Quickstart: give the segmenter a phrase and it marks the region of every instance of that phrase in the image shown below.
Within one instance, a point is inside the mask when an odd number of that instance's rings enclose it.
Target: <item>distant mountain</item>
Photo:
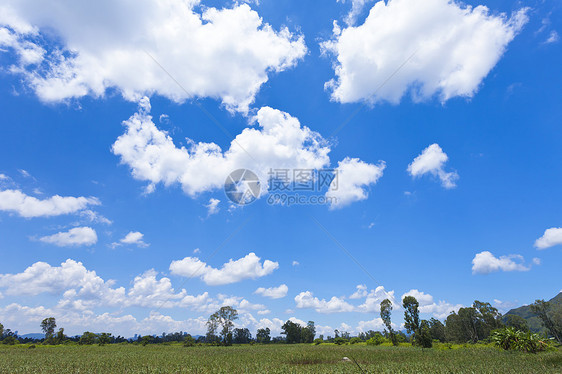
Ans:
[[[530,306],[526,305],[518,308],[512,309],[503,316],[504,322],[507,315],[516,315],[520,316],[526,320],[532,332],[542,333],[546,332],[546,329],[539,318],[532,312]],[[548,301],[554,305],[562,305],[562,292],[556,296]]]
[[[19,337],[23,338],[40,339],[44,339],[45,335],[46,334],[38,333],[28,333],[30,334],[19,335]]]

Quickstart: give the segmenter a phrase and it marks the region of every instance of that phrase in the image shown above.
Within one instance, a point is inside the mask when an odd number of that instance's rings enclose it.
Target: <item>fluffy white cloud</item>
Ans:
[[[456,181],[459,175],[455,172],[446,172],[444,169],[445,164],[448,160],[448,156],[443,151],[438,144],[432,144],[423,150],[421,154],[416,157],[410,165],[409,163],[407,170],[412,177],[420,177],[426,174],[430,174],[439,178],[443,187],[448,189],[456,187]]]
[[[410,91],[414,100],[422,100],[438,95],[443,102],[455,96],[472,97],[482,81],[502,56],[507,46],[527,21],[526,9],[519,10],[509,20],[505,14],[491,15],[488,8],[484,6],[471,7],[447,0],[392,0],[387,2],[379,1],[373,7],[363,25],[342,29],[335,23],[333,39],[322,44],[323,51],[336,55],[335,72],[336,78],[327,83],[326,87],[332,90],[332,99],[344,103],[362,101],[373,103],[383,100],[396,103]]]
[[[394,291],[386,291],[383,286],[379,286],[374,290],[370,290],[365,299],[364,303],[358,306],[357,310],[362,312],[371,313],[380,312],[380,303],[385,299],[389,299],[392,304],[394,309],[400,309],[400,301],[396,302],[394,294]]]
[[[60,232],[52,235],[39,238],[39,240],[45,243],[53,244],[61,247],[70,246],[89,246],[93,245],[97,243],[97,235],[95,230],[89,227],[77,227],[65,232]]]
[[[306,292],[302,292],[295,297],[296,307],[299,308],[310,308],[315,309],[316,312],[321,313],[331,313],[350,312],[354,310],[354,307],[343,299],[335,296],[327,301],[324,299],[319,299],[313,296],[313,293],[309,291],[304,291]]]
[[[219,269],[210,266],[195,257],[187,257],[181,260],[173,261],[170,265],[170,273],[185,277],[199,277],[208,285],[221,285],[235,283],[247,279],[256,279],[270,274],[280,266],[277,262],[266,260],[261,263],[261,259],[253,252],[235,261],[231,259]]]
[[[463,305],[459,304],[454,305],[444,301],[434,302],[433,296],[425,293],[416,289],[412,289],[401,296],[402,301],[405,296],[414,296],[419,303],[419,309],[421,313],[431,314],[435,317],[439,319],[443,319],[453,312],[457,312]]]
[[[213,198],[212,198],[208,201],[210,202],[206,205],[205,206],[208,210],[208,216],[218,213],[220,209],[218,206],[220,202],[220,200]]]
[[[363,284],[364,285],[357,285],[356,288],[356,292],[355,292],[348,298],[353,299],[358,299],[362,298],[367,297],[368,293],[367,288],[367,286]]]
[[[233,171],[239,169],[249,169],[257,174],[263,187],[267,185],[268,173],[273,169],[322,169],[330,164],[328,142],[317,133],[304,126],[295,118],[284,112],[267,107],[260,108],[253,120],[257,127],[247,127],[231,143],[229,149],[223,152],[219,146],[213,143],[196,143],[188,139],[189,147],[177,147],[170,136],[156,127],[150,115],[150,103],[147,97],[140,101],[140,111],[124,122],[126,133],[119,137],[113,145],[113,153],[121,157],[121,162],[130,167],[134,178],[150,182],[147,191],[153,191],[156,184],[161,183],[167,186],[180,183],[185,193],[191,196],[222,188],[227,177]],[[356,159],[346,158],[338,164],[337,190],[334,182],[326,196],[334,197],[331,207],[340,207],[368,197],[366,188],[380,179],[385,166],[383,161],[376,166]]]
[[[523,265],[524,258],[520,255],[514,255],[495,257],[490,251],[482,251],[484,252],[477,253],[472,261],[472,270],[473,274],[486,274],[499,271],[526,271],[531,270],[529,266]]]
[[[377,164],[368,164],[356,158],[351,158],[347,157],[342,161],[338,162],[338,166],[336,170],[337,176],[332,182],[329,189],[326,193],[326,197],[333,199],[330,206],[332,209],[344,207],[354,202],[367,199],[368,195],[367,189],[370,185],[374,185],[382,176],[386,165],[384,161],[381,161]]]
[[[288,286],[284,284],[281,285],[277,287],[272,287],[268,288],[260,287],[253,293],[266,297],[268,297],[273,299],[277,299],[282,298],[286,296],[288,291]]]
[[[0,211],[12,212],[27,218],[56,216],[75,213],[84,209],[90,205],[100,205],[99,199],[92,197],[64,197],[57,195],[42,200],[32,196],[27,195],[19,190],[8,190],[0,191]]]
[[[139,232],[135,232],[131,231],[123,238],[118,241],[120,242],[115,242],[110,245],[114,248],[121,245],[135,245],[139,247],[148,247],[149,245],[150,244],[144,242],[143,240],[144,234],[143,234]]]
[[[352,6],[352,7],[349,13],[347,14],[345,18],[345,22],[349,25],[351,25],[355,24],[357,18],[361,13],[366,5],[369,3],[375,1],[373,0],[351,0]],[[342,3],[346,3],[346,0],[337,0],[337,1]]]
[[[286,27],[276,31],[246,4],[236,4],[231,8],[202,7],[202,12],[193,9],[200,4],[198,0],[126,1],[67,2],[52,0],[38,5],[33,0],[5,0],[0,8],[0,45],[14,50],[20,62],[10,70],[22,74],[41,99],[48,102],[80,97],[87,95],[103,96],[108,89],[115,88],[127,99],[137,100],[142,95],[155,93],[179,102],[195,97],[210,97],[220,99],[228,109],[246,112],[260,88],[268,79],[268,74],[283,71],[295,65],[307,52],[303,36],[293,34]],[[51,43],[40,43],[45,39]]]
[[[541,249],[546,249],[558,245],[562,244],[562,228],[550,228],[544,231],[543,236],[536,240],[534,244],[536,248]]]

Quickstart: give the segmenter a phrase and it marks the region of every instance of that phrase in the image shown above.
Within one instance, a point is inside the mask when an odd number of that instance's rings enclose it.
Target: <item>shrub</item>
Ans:
[[[341,345],[347,343],[348,341],[347,339],[340,337],[338,337],[334,339],[334,343],[337,345]]]
[[[19,341],[13,336],[9,336],[5,338],[2,340],[2,344],[11,345],[19,344]]]
[[[196,341],[195,340],[190,334],[187,334],[184,340],[184,347],[191,347],[195,346]]]
[[[322,344],[323,342],[323,340],[319,338],[318,338],[314,340],[314,344],[317,345]]]
[[[383,336],[379,333],[378,333],[366,341],[367,345],[373,345],[377,346],[385,342],[385,340]]]
[[[362,339],[361,339],[358,337],[354,337],[350,339],[350,344],[354,344],[363,342]]]
[[[493,343],[505,350],[516,350],[531,353],[536,353],[542,351],[544,351],[549,348],[550,344],[547,340],[542,338],[537,334],[517,330],[512,327],[502,329],[493,331],[490,337]]]

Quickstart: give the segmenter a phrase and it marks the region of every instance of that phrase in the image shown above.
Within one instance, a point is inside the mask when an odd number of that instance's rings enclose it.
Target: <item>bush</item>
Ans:
[[[379,333],[377,333],[377,334],[366,341],[367,345],[373,345],[377,346],[385,342],[385,340],[383,336]]]
[[[500,330],[493,331],[490,337],[492,342],[496,345],[505,350],[516,350],[531,353],[535,353],[547,350],[550,346],[550,342],[546,339],[541,338],[538,334],[520,331],[512,327],[508,327]]]
[[[358,337],[354,337],[352,338],[351,338],[349,342],[351,343],[349,344],[354,344],[363,342],[363,340]]]
[[[195,346],[196,341],[195,340],[189,333],[185,338],[184,341],[184,347],[191,347]]]
[[[318,338],[314,340],[314,344],[317,345],[322,344],[323,342],[323,340],[319,338]]]
[[[5,338],[2,340],[2,344],[11,345],[19,344],[19,341],[13,336],[9,336]]]
[[[338,337],[334,339],[334,343],[337,345],[341,345],[347,343],[348,341],[347,339],[340,337]]]

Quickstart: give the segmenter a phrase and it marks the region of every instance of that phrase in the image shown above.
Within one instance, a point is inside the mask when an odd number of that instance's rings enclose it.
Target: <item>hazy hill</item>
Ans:
[[[529,306],[523,306],[518,308],[512,309],[504,315],[504,320],[506,315],[517,315],[527,320],[527,322],[531,331],[541,333],[546,332],[546,330],[539,318],[532,312]],[[562,305],[562,292],[556,296],[548,301],[552,304],[557,305]]]

